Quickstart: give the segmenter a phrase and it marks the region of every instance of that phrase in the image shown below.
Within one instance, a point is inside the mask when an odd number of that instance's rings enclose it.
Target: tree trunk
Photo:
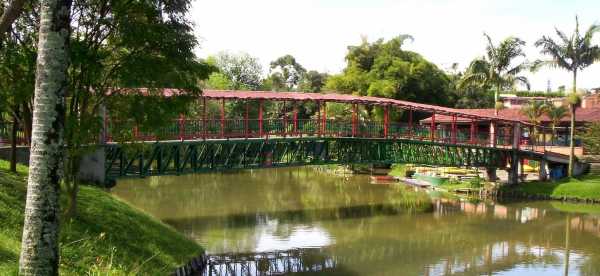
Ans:
[[[569,177],[573,177],[574,173],[575,150],[574,149],[575,147],[574,142],[576,114],[575,114],[577,106],[576,107],[575,103],[570,103],[571,114],[570,127],[570,137],[569,141],[570,145],[568,170],[568,175]],[[577,93],[577,70],[573,70],[573,93]]]
[[[23,109],[22,116],[23,131],[24,137],[25,140],[28,145],[31,145],[31,139],[32,119],[31,105],[28,100],[27,102],[26,102],[22,105]]]
[[[500,88],[501,90],[500,85],[497,85],[497,88],[494,97],[494,104],[495,116],[498,116],[499,112],[498,101],[499,103],[499,98]]]
[[[17,155],[17,135],[18,121],[15,115],[13,115],[13,119],[11,133],[11,142],[10,163],[10,171],[16,173]]]
[[[570,146],[569,160],[568,171],[568,177],[572,177],[574,173],[574,167],[575,147],[574,143],[575,129],[575,118],[576,106],[573,104],[570,105],[571,109],[570,131],[570,136],[569,140]]]
[[[24,0],[13,0],[3,13],[0,18],[0,41],[3,40],[5,34],[10,28],[14,21],[18,18],[22,11],[24,5],[26,1]]]
[[[33,115],[32,139],[28,182],[19,271],[21,275],[58,275],[59,251],[59,187],[62,174],[64,150],[63,146],[64,142],[65,98],[67,83],[67,71],[69,63],[68,43],[70,33],[69,28],[70,0],[42,0],[40,11],[41,15],[39,37]]]

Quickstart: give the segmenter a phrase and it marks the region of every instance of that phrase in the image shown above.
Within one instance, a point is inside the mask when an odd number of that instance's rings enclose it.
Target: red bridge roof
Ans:
[[[253,100],[259,100],[298,101],[322,101],[327,102],[350,103],[385,106],[392,106],[404,109],[408,109],[452,116],[453,115],[464,118],[484,120],[491,120],[513,122],[518,122],[519,120],[488,114],[482,115],[469,112],[465,110],[418,103],[393,99],[365,96],[358,96],[331,92],[327,93],[289,92],[257,91],[218,90],[204,90],[201,96],[211,99]]]
[[[391,106],[407,110],[411,109],[416,111],[420,111],[451,116],[455,115],[459,118],[464,118],[479,120],[489,120],[509,122],[520,122],[520,120],[514,118],[503,116],[496,116],[493,114],[480,114],[463,109],[458,109],[393,99],[367,96],[358,96],[347,94],[332,92],[323,93],[293,92],[257,91],[227,90],[211,90],[205,89],[202,93],[202,97],[210,99],[249,100],[299,101],[315,101],[362,104],[368,105]],[[144,88],[121,88],[120,91],[126,93],[140,93],[144,95],[151,94],[150,89]],[[181,89],[162,89],[162,94],[167,97],[176,96],[186,94]],[[155,90],[160,94],[160,89]]]

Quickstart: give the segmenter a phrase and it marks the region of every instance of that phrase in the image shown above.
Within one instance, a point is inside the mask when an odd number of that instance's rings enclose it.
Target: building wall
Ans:
[[[594,94],[584,97],[584,98],[582,102],[582,108],[587,108],[600,107],[600,94]]]

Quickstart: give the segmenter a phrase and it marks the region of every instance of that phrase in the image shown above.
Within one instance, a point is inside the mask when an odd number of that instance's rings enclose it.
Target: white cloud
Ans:
[[[416,40],[405,47],[418,52],[441,67],[446,67],[455,61],[464,67],[475,57],[483,54],[485,48],[484,31],[491,35],[496,41],[513,34],[528,42],[526,50],[530,61],[541,57],[532,43],[544,34],[551,35],[555,25],[562,30],[570,32],[574,26],[574,14],[580,14],[582,26],[587,26],[600,18],[595,13],[600,7],[600,3],[586,0],[573,1],[561,0],[551,2],[542,0],[524,1],[511,0],[499,1],[441,0],[405,0],[401,1],[375,0],[366,1],[338,0],[321,1],[313,0],[298,1],[274,0],[251,1],[237,0],[200,0],[193,3],[192,16],[196,26],[196,34],[202,38],[202,47],[198,50],[199,56],[207,56],[223,50],[243,51],[259,58],[266,70],[270,61],[286,54],[292,54],[307,68],[337,74],[345,65],[346,46],[359,44],[361,35],[366,35],[371,41],[382,37],[388,39],[405,32],[414,36]],[[560,70],[543,70],[529,77],[535,90],[545,90],[549,78],[554,88],[560,85],[571,85],[571,77],[568,72]],[[582,87],[600,87],[600,65],[595,65],[580,74],[578,85]]]

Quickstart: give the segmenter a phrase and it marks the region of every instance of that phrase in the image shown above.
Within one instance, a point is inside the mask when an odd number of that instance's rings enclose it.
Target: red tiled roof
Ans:
[[[576,121],[580,123],[592,122],[596,122],[600,121],[600,107],[594,107],[592,108],[578,108],[576,111]],[[526,116],[521,113],[521,109],[500,109],[498,115],[498,116],[506,120],[517,120],[523,122],[528,122],[529,120]],[[476,116],[485,117],[495,114],[495,109],[458,109],[465,113],[468,113]],[[436,115],[435,122],[446,123],[452,123],[452,116],[442,115]],[[457,123],[462,123],[471,122],[471,119],[457,118]],[[570,122],[570,113],[566,113],[568,115],[562,118],[561,122]],[[547,123],[551,121],[549,119],[545,114],[541,119],[541,123]],[[423,122],[431,122],[431,117],[421,120]]]

